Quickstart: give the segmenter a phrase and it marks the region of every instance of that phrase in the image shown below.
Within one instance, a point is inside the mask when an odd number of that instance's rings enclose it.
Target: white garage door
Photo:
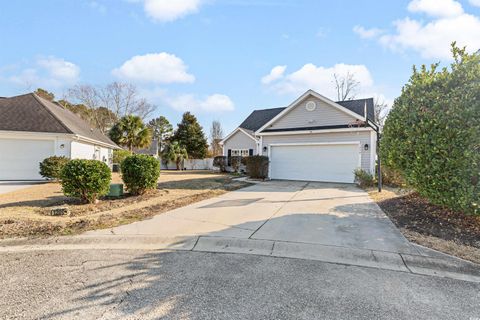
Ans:
[[[43,179],[39,174],[39,163],[44,159],[50,156],[54,155],[54,140],[39,140],[7,139],[0,139],[0,180],[30,180]]]
[[[270,153],[270,178],[275,179],[315,181],[354,183],[354,170],[359,167],[359,144],[320,144],[318,145],[281,145],[271,146]]]

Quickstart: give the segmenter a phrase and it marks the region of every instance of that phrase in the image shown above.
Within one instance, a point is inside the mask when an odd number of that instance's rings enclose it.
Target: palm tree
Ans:
[[[176,170],[180,170],[180,163],[181,163],[186,159],[188,159],[188,154],[186,148],[180,145],[177,141],[174,141],[169,144],[164,153],[164,157],[168,160],[176,163]]]
[[[152,140],[152,136],[151,129],[144,125],[140,117],[132,115],[128,115],[121,118],[112,128],[109,133],[111,140],[120,145],[125,146],[130,150],[128,151],[133,151],[133,148],[145,148],[150,145]]]

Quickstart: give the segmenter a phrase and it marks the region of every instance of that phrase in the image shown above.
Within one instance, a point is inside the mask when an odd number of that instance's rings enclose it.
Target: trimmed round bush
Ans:
[[[160,164],[158,160],[153,157],[147,155],[143,155],[134,155],[126,157],[121,164],[122,178],[129,192],[134,195],[142,194],[151,189],[156,189],[158,180],[160,173]]]
[[[71,160],[63,167],[61,175],[63,193],[68,196],[80,198],[81,200],[89,203],[93,203],[100,197],[108,194],[111,180],[111,172],[109,167],[102,161],[94,160],[74,159],[76,160]]]
[[[48,179],[56,180],[60,179],[61,173],[64,166],[68,163],[69,159],[65,157],[61,156],[52,156],[45,159],[41,162],[40,163],[39,168],[40,166],[40,175]]]
[[[247,173],[251,178],[262,179],[264,179],[268,177],[268,171],[269,159],[267,156],[255,155],[253,156],[249,156],[246,161]]]

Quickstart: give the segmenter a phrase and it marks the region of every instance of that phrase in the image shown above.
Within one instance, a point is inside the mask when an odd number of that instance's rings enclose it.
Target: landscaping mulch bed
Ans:
[[[411,193],[406,195],[381,200],[377,203],[382,209],[399,228],[415,232],[422,235],[435,237],[465,245],[480,248],[480,216],[471,216],[432,204],[415,193]]]

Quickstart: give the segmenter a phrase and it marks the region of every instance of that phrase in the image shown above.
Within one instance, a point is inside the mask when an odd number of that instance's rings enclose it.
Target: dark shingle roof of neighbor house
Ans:
[[[278,107],[280,108],[263,109],[259,110],[255,110],[241,123],[239,127],[251,131],[256,131],[281,112],[286,108],[284,107]],[[374,120],[374,105],[373,98],[368,98],[367,99],[363,99],[340,101],[335,103],[339,104],[353,112],[357,113],[358,115],[363,116],[364,114],[365,102],[367,105],[367,111],[368,119]]]
[[[0,130],[12,131],[33,132],[73,134],[114,146],[117,145],[97,129],[91,127],[88,123],[72,112],[53,102],[44,99],[33,93],[23,95],[0,99]]]

